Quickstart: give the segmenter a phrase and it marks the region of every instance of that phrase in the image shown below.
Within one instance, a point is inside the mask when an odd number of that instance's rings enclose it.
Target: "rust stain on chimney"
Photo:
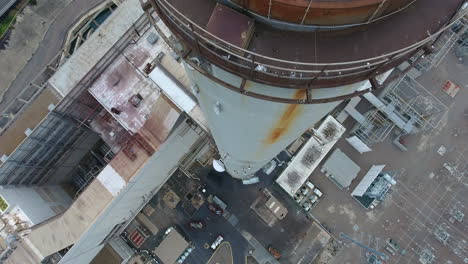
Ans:
[[[293,123],[301,114],[303,110],[303,105],[297,104],[288,104],[282,114],[272,129],[265,141],[266,144],[273,144],[280,140],[282,136],[286,134]],[[294,93],[293,99],[306,99],[306,89],[302,89],[298,90]]]

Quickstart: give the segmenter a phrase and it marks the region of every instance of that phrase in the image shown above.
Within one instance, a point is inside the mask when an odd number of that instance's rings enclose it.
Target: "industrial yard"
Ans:
[[[332,1],[286,0],[88,0],[82,3],[67,0],[55,8],[46,2],[26,8],[1,44],[8,42],[6,61],[24,52],[12,69],[4,73],[10,86],[0,116],[0,264],[184,264],[449,264],[468,263],[468,161],[468,2],[464,0],[336,0]],[[29,10],[39,10],[54,19],[42,21],[44,39],[28,48],[17,45],[15,32],[23,32]],[[0,1],[0,13],[10,9],[12,0]]]
[[[448,107],[448,111],[436,128],[425,132],[405,137],[408,151],[403,152],[392,143],[390,138],[381,143],[373,145],[371,152],[360,154],[344,140],[338,141],[337,146],[350,156],[363,169],[350,188],[352,191],[358,181],[373,164],[386,164],[385,170],[394,173],[397,183],[384,201],[373,210],[365,209],[350,195],[350,191],[341,191],[319,171],[315,171],[311,177],[316,185],[321,187],[326,195],[311,213],[338,238],[340,232],[346,233],[364,244],[391,256],[387,263],[418,263],[424,249],[434,255],[432,262],[428,256],[425,263],[463,263],[468,255],[467,238],[468,227],[465,221],[452,220],[457,209],[466,215],[468,211],[466,207],[468,194],[466,158],[465,156],[468,149],[467,110],[468,91],[467,90],[468,76],[465,74],[468,70],[467,64],[459,63],[454,53],[450,52],[438,67],[421,76],[417,81],[443,102]],[[348,242],[332,263],[365,263],[366,250]],[[446,79],[462,85],[458,94],[453,99],[441,90]],[[394,239],[407,253],[393,256],[383,248],[388,238]],[[445,242],[438,239],[435,233],[442,228],[449,234]],[[443,146],[448,150],[442,155],[437,152]],[[454,171],[447,170],[443,164],[450,164]]]
[[[468,99],[468,92],[462,88],[453,99],[441,89],[447,79],[459,84],[468,83],[468,77],[460,73],[468,69],[467,65],[456,62],[457,58],[451,51],[437,68],[415,80],[437,98],[448,109],[435,128],[417,134],[404,136],[407,151],[403,151],[392,142],[394,131],[382,142],[372,145],[372,151],[361,154],[343,138],[339,139],[333,149],[339,149],[358,165],[360,170],[357,176],[345,190],[341,188],[317,167],[308,179],[324,194],[309,211],[298,205],[274,181],[286,171],[284,167],[278,166],[267,174],[260,174],[263,182],[251,187],[244,187],[226,178],[220,179],[210,168],[197,163],[186,173],[180,171],[173,176],[152,201],[153,206],[166,213],[155,215],[155,223],[163,227],[179,224],[195,245],[194,254],[188,257],[195,263],[204,263],[211,255],[210,251],[202,248],[204,243],[210,243],[220,232],[231,245],[234,260],[239,261],[255,249],[243,234],[247,231],[265,247],[274,244],[283,254],[280,263],[305,263],[312,258],[317,263],[367,263],[370,251],[340,237],[342,233],[388,257],[387,263],[460,263],[467,255],[466,235],[468,227],[462,219],[468,212],[465,206],[468,195],[468,184],[463,156],[468,149],[468,138],[466,106],[462,103]],[[383,171],[391,173],[396,183],[373,209],[365,208],[350,194],[372,166],[377,164],[385,164]],[[202,186],[228,203],[226,219],[210,215],[205,204],[207,200],[200,191]],[[277,219],[259,205],[267,204],[272,194],[276,196],[276,202],[284,204],[286,219]],[[185,225],[193,219],[207,219],[204,233],[208,232],[209,236],[200,236],[200,231],[192,230]],[[175,212],[165,201],[165,195],[170,188],[178,198]],[[281,152],[274,163],[289,162],[291,153],[294,158],[297,153]],[[344,122],[344,127],[351,131],[355,121],[349,118]],[[280,243],[281,232],[288,232],[286,243]],[[388,242],[390,238],[399,250],[389,249]],[[319,243],[312,247],[304,247],[302,243]],[[191,201],[187,200],[187,193],[195,194]],[[449,164],[455,170],[449,171],[444,165]],[[298,224],[312,227],[298,229]],[[196,202],[195,197],[201,197],[202,203]],[[245,213],[249,204],[253,211]],[[361,110],[370,106],[358,105]],[[324,257],[331,252],[338,255]],[[329,154],[320,164],[326,163]],[[295,167],[291,162],[287,168]],[[278,229],[283,230],[276,236]]]

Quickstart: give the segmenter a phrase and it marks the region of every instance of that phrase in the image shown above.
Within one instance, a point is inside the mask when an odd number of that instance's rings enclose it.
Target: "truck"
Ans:
[[[215,249],[221,244],[224,239],[223,236],[219,235],[218,236],[215,241],[211,244],[210,248],[213,250],[217,250]]]

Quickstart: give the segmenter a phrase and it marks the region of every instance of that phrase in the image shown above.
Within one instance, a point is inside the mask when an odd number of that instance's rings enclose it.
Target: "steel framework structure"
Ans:
[[[426,130],[436,128],[448,109],[445,105],[422,86],[419,82],[408,76],[405,76],[399,80],[385,90],[382,96],[383,101],[394,106],[397,113],[403,118],[407,120],[412,120],[416,127],[420,130]]]
[[[60,163],[62,156],[68,151],[79,148],[76,144],[80,138],[84,138],[93,133],[88,125],[99,113],[104,108],[86,91],[90,85],[115,59],[133,41],[141,37],[141,33],[149,28],[149,22],[147,16],[141,16],[134,24],[114,45],[104,56],[57,105],[41,122],[0,166],[0,185],[6,186],[11,185],[22,185],[31,186],[46,183],[48,175],[61,166],[75,167],[77,164],[64,165]],[[32,89],[26,88],[20,96],[8,107],[10,114],[3,114],[8,117],[0,123],[1,130],[0,134],[14,122],[19,113],[26,109],[43,90],[51,88],[48,81],[58,67],[64,62],[59,54],[54,59],[51,65],[45,68],[30,86]],[[23,93],[28,95],[26,100],[21,100]],[[13,111],[9,110],[14,107]]]
[[[389,120],[379,109],[375,109],[370,111],[366,114],[366,118],[364,122],[359,124],[354,130],[353,128],[353,134],[355,135],[367,145],[370,146],[376,143],[384,141],[388,135],[392,130],[395,126],[395,124]]]
[[[468,18],[467,15],[454,23],[451,28],[443,33],[440,37],[438,41],[433,44],[434,49],[436,52],[429,54],[415,66],[418,70],[423,71],[428,71],[433,68],[438,66],[450,50],[454,48],[456,55],[462,57],[468,55]]]
[[[57,164],[64,153],[78,146],[74,145],[80,137],[87,136],[90,131],[87,127],[78,127],[74,121],[65,116],[55,112],[51,112],[43,122],[38,126],[34,130],[8,158],[0,168],[0,185],[34,185],[42,182],[51,170],[59,166],[69,166]]]

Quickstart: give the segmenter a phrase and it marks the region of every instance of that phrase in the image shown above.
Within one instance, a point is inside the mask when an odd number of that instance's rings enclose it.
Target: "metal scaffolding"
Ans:
[[[92,182],[115,155],[112,151],[110,147],[101,140],[100,140],[88,154],[85,158],[83,158],[80,162],[74,169],[71,173],[72,183],[77,190],[75,194],[76,199],[86,187]]]
[[[395,111],[400,117],[413,123],[416,129],[414,132],[436,128],[444,116],[448,109],[445,105],[422,86],[419,82],[408,76],[405,76],[388,87],[382,95],[382,99],[386,104],[393,105]]]
[[[410,133],[417,133],[421,131],[432,129],[438,126],[448,109],[441,101],[434,96],[415,80],[407,75],[390,83],[380,94],[378,99],[373,95],[365,96],[373,106],[372,109],[365,114],[351,132],[367,145],[370,146],[376,143],[384,141],[396,125],[402,131],[402,135]]]
[[[52,111],[30,134],[14,152],[7,159],[0,168],[0,185],[26,185],[28,186],[38,184],[52,170],[58,166],[71,166],[57,163],[65,153],[69,150],[80,147],[75,144],[79,138],[88,136],[91,131],[85,127],[77,127],[76,122],[64,115]]]
[[[385,139],[395,126],[395,124],[390,120],[378,109],[374,109],[366,113],[364,122],[358,124],[358,125],[353,131],[356,136],[367,145],[369,146],[376,143],[381,142]]]
[[[462,58],[468,55],[468,17],[466,16],[458,20],[454,24],[450,29],[445,31],[440,37],[433,45],[435,52],[427,56],[422,60],[415,66],[419,71],[426,72],[433,68],[438,66],[447,54],[452,48],[458,57]]]
[[[80,139],[86,139],[92,132],[89,125],[94,118],[102,111],[103,107],[87,90],[92,83],[122,52],[129,44],[140,38],[149,27],[149,22],[147,16],[141,16],[134,24],[111,48],[103,57],[57,105],[27,136],[26,138],[0,166],[0,185],[4,186],[13,185],[23,185],[27,186],[40,185],[47,182],[49,176],[59,167],[68,167],[75,168],[79,162],[64,165],[62,161],[64,154],[79,148]],[[64,60],[60,60],[61,56],[57,55],[53,61],[53,66],[48,66],[29,86],[36,89],[25,89],[21,95],[10,105],[0,121],[0,134],[14,122],[19,114],[27,108],[42,91],[50,88],[49,79]],[[87,171],[95,176],[100,167]],[[102,157],[108,161],[112,158],[112,154]],[[85,181],[81,186],[85,186],[90,177],[84,177]]]
[[[466,59],[467,56],[468,58],[468,15],[464,17],[453,27],[453,31],[456,32],[459,37],[458,38],[455,43],[454,48],[455,53],[461,60]]]

